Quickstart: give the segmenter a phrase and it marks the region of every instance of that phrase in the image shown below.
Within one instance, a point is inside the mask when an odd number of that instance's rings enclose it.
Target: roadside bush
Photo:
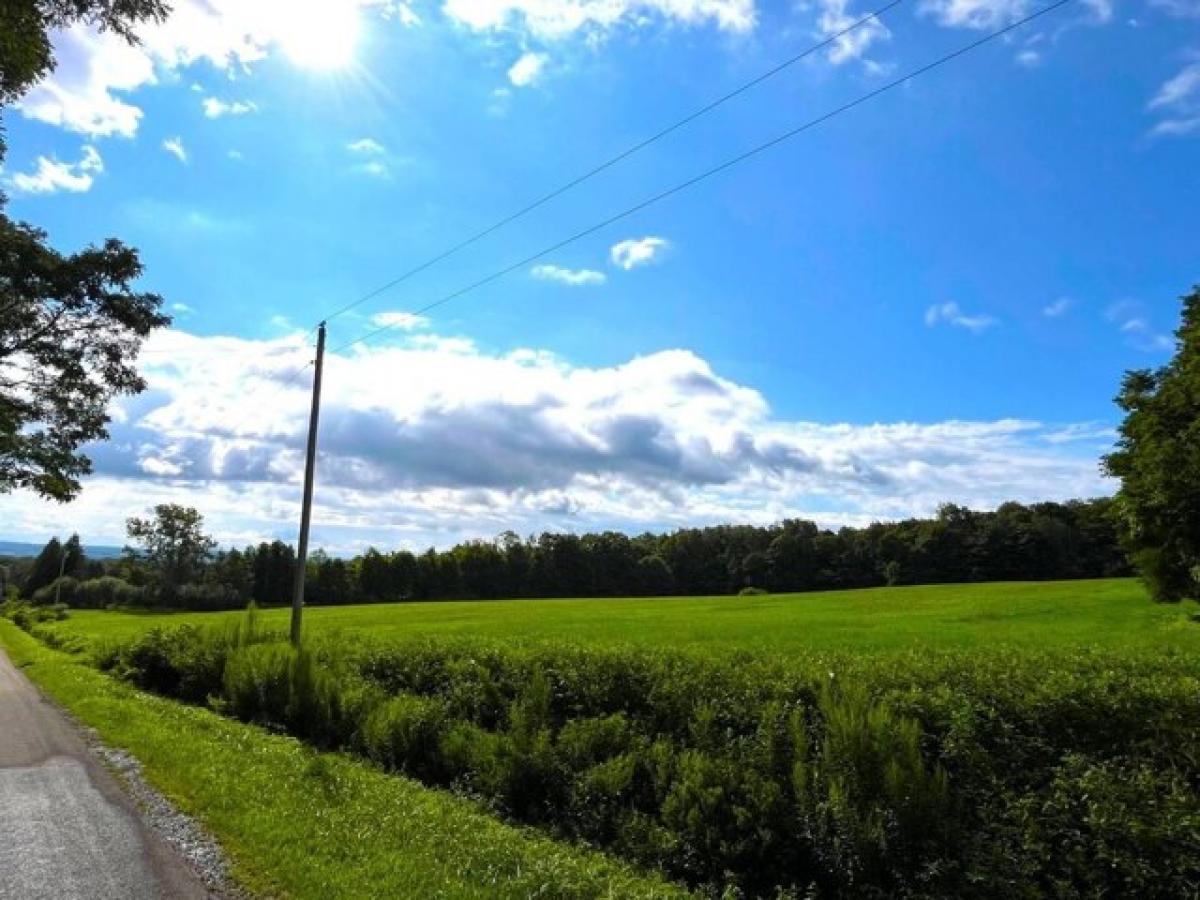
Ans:
[[[362,736],[363,747],[367,756],[384,767],[405,772],[428,782],[446,783],[448,768],[441,745],[448,723],[446,705],[438,700],[403,694],[376,705],[366,716]]]
[[[69,605],[78,605],[74,601],[79,589],[80,582],[72,576],[63,576],[56,579],[52,583],[41,588],[34,592],[31,598],[32,603],[36,606],[48,606],[59,602]]]
[[[279,636],[261,631],[252,616],[233,629],[151,632],[100,657],[100,663],[162,693],[216,705],[241,718],[291,733],[322,746],[355,750],[385,768],[476,796],[507,817],[594,844],[679,879],[711,895],[869,897],[1191,896],[1200,882],[1200,761],[1193,752],[1200,734],[1200,663],[1182,657],[1017,651],[882,658],[828,655],[784,662],[744,653],[715,657],[679,653],[584,648],[568,644],[524,648],[448,640],[387,644],[322,642],[296,651]]]
[[[65,620],[69,614],[66,604],[32,605],[25,601],[17,599],[11,599],[4,602],[0,609],[0,614],[14,622],[18,627],[26,631],[30,631],[38,624]]]
[[[70,601],[71,605],[78,608],[99,609],[108,609],[139,606],[143,602],[144,590],[134,586],[120,578],[112,576],[103,576],[79,583]]]

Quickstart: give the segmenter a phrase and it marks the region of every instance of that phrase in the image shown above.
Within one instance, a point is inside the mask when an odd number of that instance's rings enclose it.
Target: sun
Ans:
[[[361,28],[359,8],[356,0],[294,0],[283,7],[282,21],[277,24],[278,41],[287,55],[296,65],[309,69],[330,70],[345,68],[354,61]]]

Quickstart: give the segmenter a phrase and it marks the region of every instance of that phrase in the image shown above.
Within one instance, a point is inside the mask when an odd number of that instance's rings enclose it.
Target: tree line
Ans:
[[[549,532],[525,538],[507,531],[495,539],[467,541],[445,550],[383,552],[373,548],[353,558],[337,558],[319,550],[308,560],[306,602],[316,605],[454,599],[698,595],[825,590],[910,584],[1115,577],[1133,572],[1118,540],[1111,499],[1006,505],[985,513],[947,504],[933,517],[828,531],[807,520],[787,520],[771,526],[725,525],[632,536],[613,531],[580,535]],[[23,595],[38,602],[53,602],[54,596],[79,607],[123,605],[202,609],[237,608],[252,600],[263,606],[289,603],[296,564],[293,547],[280,541],[216,552],[197,511],[165,504],[151,520],[130,519],[129,534],[139,545],[115,560],[87,561],[75,538],[65,546],[53,540],[29,569],[21,584]],[[67,546],[74,546],[70,565],[60,568]],[[69,584],[55,584],[59,570],[65,572]]]

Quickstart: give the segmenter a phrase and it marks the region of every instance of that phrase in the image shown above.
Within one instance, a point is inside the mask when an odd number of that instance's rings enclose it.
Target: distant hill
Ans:
[[[36,556],[43,548],[45,544],[40,544],[0,540],[0,556],[27,557]],[[107,559],[121,556],[122,547],[98,545],[85,545],[84,549],[87,556],[94,559]]]

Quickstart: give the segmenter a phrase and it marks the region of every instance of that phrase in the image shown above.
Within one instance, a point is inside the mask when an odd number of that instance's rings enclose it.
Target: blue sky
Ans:
[[[835,525],[928,512],[947,499],[979,505],[1110,492],[1096,467],[1118,417],[1111,401],[1123,370],[1165,361],[1181,295],[1198,279],[1195,215],[1200,195],[1200,7],[1194,0],[1079,1],[752,160],[415,320],[400,316],[1038,8],[1025,0],[913,0],[596,178],[330,324],[335,348],[389,320],[405,325],[332,358],[314,537],[331,548],[441,544],[503,530],[647,528],[804,515]],[[743,0],[452,0],[446,3],[177,1],[175,15],[134,50],[82,28],[57,37],[60,70],[7,115],[10,148],[3,177],[12,213],[44,227],[63,249],[115,234],[141,249],[148,287],[163,295],[176,323],[146,348],[147,395],[117,403],[112,443],[95,451],[97,471],[75,505],[58,508],[19,493],[0,498],[6,539],[35,539],[76,527],[91,541],[120,541],[124,518],[167,498],[197,505],[223,541],[293,536],[306,383],[287,384],[313,322],[871,10],[839,0],[787,5]]]

